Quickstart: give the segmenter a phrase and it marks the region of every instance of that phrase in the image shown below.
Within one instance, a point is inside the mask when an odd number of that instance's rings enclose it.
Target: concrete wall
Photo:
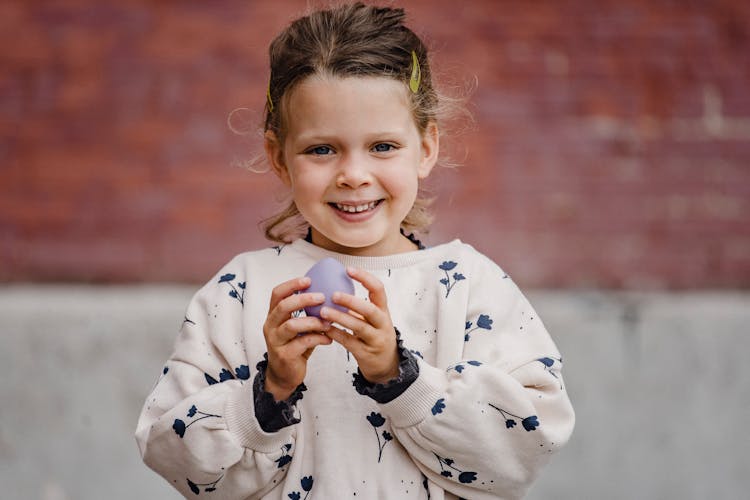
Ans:
[[[537,291],[528,294],[564,353],[566,382],[577,411],[577,428],[570,444],[554,459],[533,488],[528,499],[667,499],[744,498],[749,485],[746,423],[750,418],[750,365],[745,361],[750,351],[750,294],[729,292],[666,294]],[[0,496],[5,500],[178,499],[179,495],[141,463],[132,434],[141,405],[167,357],[193,287],[9,286],[0,287],[0,364],[3,368],[0,402]]]

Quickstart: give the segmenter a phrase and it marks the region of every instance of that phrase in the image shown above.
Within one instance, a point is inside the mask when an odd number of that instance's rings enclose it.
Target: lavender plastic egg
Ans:
[[[333,258],[326,258],[321,260],[311,267],[306,276],[311,278],[311,285],[304,293],[323,293],[325,296],[325,302],[321,305],[305,307],[305,311],[308,316],[313,316],[320,317],[320,309],[325,306],[334,308],[346,312],[347,308],[334,304],[331,299],[334,292],[338,291],[349,294],[354,294],[354,284],[351,278],[347,275],[345,267],[338,261]]]

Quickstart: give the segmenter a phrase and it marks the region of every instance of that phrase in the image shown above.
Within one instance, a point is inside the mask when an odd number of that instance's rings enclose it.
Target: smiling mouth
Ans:
[[[342,212],[355,214],[370,211],[379,205],[383,200],[383,199],[365,203],[355,205],[336,203],[329,203],[329,205],[338,210]]]

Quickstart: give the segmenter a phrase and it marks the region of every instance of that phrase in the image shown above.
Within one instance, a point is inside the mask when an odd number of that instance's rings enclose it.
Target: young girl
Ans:
[[[189,306],[175,349],[141,414],[135,435],[144,461],[184,495],[234,499],[388,499],[520,498],[550,454],[564,444],[572,431],[574,417],[560,373],[561,358],[538,316],[507,274],[472,247],[457,240],[426,249],[408,232],[425,227],[427,215],[417,190],[438,160],[437,94],[433,88],[427,52],[419,38],[403,24],[403,10],[354,4],[317,12],[293,22],[270,46],[271,74],[265,121],[265,147],[270,165],[291,192],[292,205],[268,225],[267,234],[285,244],[236,256],[197,293]],[[336,293],[332,300],[346,311],[324,306],[320,318],[299,312],[305,307],[322,304],[323,295],[305,292],[312,282],[304,276],[313,263],[330,256],[344,264],[356,285],[354,294]],[[294,240],[288,222],[303,222],[308,236]]]

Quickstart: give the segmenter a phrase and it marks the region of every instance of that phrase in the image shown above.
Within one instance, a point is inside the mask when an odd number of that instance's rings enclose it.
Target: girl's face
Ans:
[[[314,244],[333,251],[355,255],[379,256],[414,250],[414,245],[400,233],[400,226],[416,199],[419,181],[427,176],[436,162],[439,144],[437,127],[432,123],[424,134],[420,133],[413,119],[406,85],[386,77],[348,77],[312,76],[297,85],[285,102],[287,130],[284,143],[280,144],[271,132],[266,136],[266,148],[271,164],[283,182],[290,187],[296,207],[310,225]]]

